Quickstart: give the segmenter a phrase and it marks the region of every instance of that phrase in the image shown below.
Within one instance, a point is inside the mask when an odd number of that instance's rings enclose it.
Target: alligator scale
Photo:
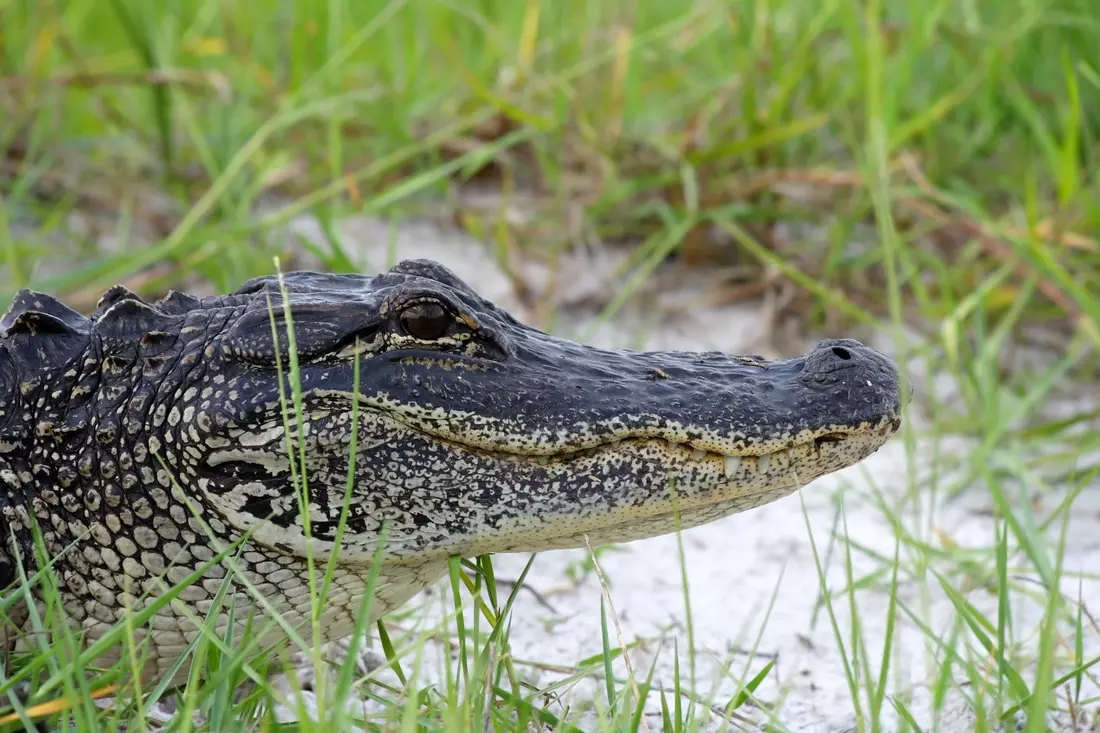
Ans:
[[[308,641],[340,638],[351,633],[383,525],[388,529],[372,617],[388,613],[446,573],[449,556],[576,547],[659,536],[708,522],[770,502],[872,454],[898,429],[903,399],[895,366],[886,356],[853,340],[826,340],[801,358],[777,361],[718,353],[642,352],[602,349],[548,335],[523,324],[482,298],[442,265],[415,259],[376,276],[300,273],[254,279],[232,294],[201,299],[175,292],[152,304],[120,286],[109,290],[89,318],[42,294],[22,290],[0,323],[0,585],[9,586],[40,568],[31,526],[37,525],[70,623],[89,644],[174,585],[203,572],[134,633],[142,645],[142,679],[184,681],[188,667],[169,672],[205,623],[224,634],[233,605],[235,623],[275,610]],[[309,549],[317,586],[339,540],[334,580],[319,625],[311,625]],[[284,628],[254,617],[270,641],[287,636]],[[293,356],[299,373],[300,411],[289,375]],[[32,642],[19,632],[7,641],[13,651]],[[219,607],[214,603],[229,574],[234,585]],[[116,646],[99,658],[104,666],[119,657]],[[350,485],[345,527],[337,533]]]

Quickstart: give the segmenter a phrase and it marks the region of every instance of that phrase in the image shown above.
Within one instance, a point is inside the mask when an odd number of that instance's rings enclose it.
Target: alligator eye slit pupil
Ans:
[[[402,326],[407,334],[417,339],[429,341],[438,339],[445,335],[451,326],[452,320],[441,306],[435,303],[421,303],[412,306],[403,311],[400,316]]]

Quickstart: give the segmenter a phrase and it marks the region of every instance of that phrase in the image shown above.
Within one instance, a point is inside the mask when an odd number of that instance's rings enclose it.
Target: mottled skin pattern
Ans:
[[[347,526],[340,543],[335,583],[319,624],[323,641],[350,633],[383,522],[389,531],[373,618],[390,611],[445,574],[448,556],[575,547],[654,536],[691,527],[773,501],[826,474],[853,464],[875,451],[898,429],[903,398],[893,362],[851,339],[824,342],[802,358],[780,361],[715,353],[643,353],[593,348],[530,329],[484,300],[447,269],[430,261],[407,261],[378,276],[299,273],[250,281],[232,295],[200,299],[175,293],[152,305],[119,286],[108,291],[90,319],[41,294],[22,291],[0,323],[0,549],[0,585],[37,569],[29,525],[36,521],[53,562],[68,617],[91,641],[242,536],[253,532],[228,561],[215,565],[136,633],[147,642],[143,679],[161,679],[198,632],[230,567],[255,587],[237,583],[229,598],[241,623],[249,612],[265,615],[256,593],[311,640],[307,542],[311,542],[318,581],[331,552],[347,484],[353,400],[358,400],[358,444]],[[281,287],[289,294],[304,419],[298,424],[288,372],[291,356]],[[305,442],[307,507],[301,510],[298,465],[299,437]],[[229,618],[214,611],[219,632]],[[270,641],[286,634],[272,626]]]

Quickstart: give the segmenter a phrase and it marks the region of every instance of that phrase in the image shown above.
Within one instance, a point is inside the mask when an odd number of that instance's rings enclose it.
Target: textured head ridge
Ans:
[[[91,328],[91,320],[69,308],[51,296],[24,289],[17,294],[8,310],[0,320],[0,342],[7,350],[15,363],[24,364],[31,368],[54,368],[62,364],[76,352],[83,348]]]

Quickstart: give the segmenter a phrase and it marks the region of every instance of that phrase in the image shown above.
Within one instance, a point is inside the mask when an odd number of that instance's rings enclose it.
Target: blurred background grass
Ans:
[[[564,2],[521,0],[390,2],[60,0],[0,2],[0,88],[5,294],[28,284],[60,291],[106,286],[154,266],[158,284],[198,275],[222,290],[271,269],[271,227],[304,210],[331,220],[353,210],[400,218],[441,199],[455,220],[495,245],[503,260],[526,254],[548,255],[582,243],[673,241],[662,249],[692,264],[736,262],[754,269],[773,254],[812,297],[804,306],[884,311],[891,280],[902,296],[901,307],[931,319],[942,318],[1005,264],[1012,270],[982,294],[981,309],[1002,315],[1031,280],[1036,291],[1021,316],[1070,333],[1088,320],[1095,340],[1100,292],[1100,187],[1096,173],[1100,102],[1100,12],[1091,0],[908,1]],[[62,270],[46,267],[55,235],[90,239],[72,228],[72,211],[113,216],[114,236],[131,245],[86,255]],[[494,206],[479,205],[464,193],[489,187],[496,193]],[[332,267],[347,265],[335,240],[323,254]],[[525,217],[499,215],[521,194]],[[261,218],[254,211],[265,196],[278,203]]]
[[[1095,377],[1100,339],[1100,6],[1092,0],[707,0],[684,4],[656,0],[420,0],[416,1],[0,0],[0,297],[30,285],[91,309],[101,290],[120,281],[149,295],[174,286],[232,289],[249,277],[271,272],[273,255],[294,264],[281,227],[299,214],[316,215],[329,238],[313,252],[331,269],[355,268],[333,224],[349,214],[442,218],[485,240],[509,274],[526,258],[550,262],[573,247],[627,247],[631,283],[669,262],[691,268],[722,268],[731,299],[754,297],[781,280],[797,294],[788,305],[807,325],[835,331],[888,318],[930,338],[934,366],[960,377],[962,401],[945,420],[981,439],[963,483],[989,478],[991,455],[1058,435],[1070,441],[1052,450],[1068,483],[1091,473],[1077,459],[1100,446],[1097,431],[1073,429],[1100,417],[1088,411],[1037,424],[1027,422],[1066,375]],[[1039,375],[1008,371],[1002,357],[1008,336],[1048,349],[1055,364]]]

